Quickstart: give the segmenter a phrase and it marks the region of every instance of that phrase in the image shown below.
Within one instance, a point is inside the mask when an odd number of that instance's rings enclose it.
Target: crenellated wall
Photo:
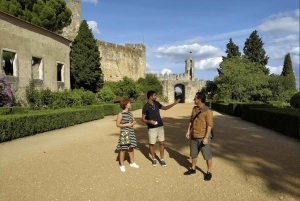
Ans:
[[[189,102],[187,103],[193,102],[194,97],[196,93],[204,87],[206,86],[206,81],[201,79],[195,78],[194,77],[194,61],[190,56],[189,58],[185,60],[185,73],[177,74],[154,74],[158,79],[162,85],[163,87],[163,95],[168,97],[169,102],[171,103],[175,101],[175,97],[174,96],[175,92],[175,88],[178,87],[182,90],[182,98],[181,102]]]
[[[122,45],[101,41],[97,40],[97,44],[99,48],[101,60],[101,68],[103,75],[104,81],[118,81],[122,79],[122,78],[126,76],[134,80],[138,80],[141,77],[145,78],[146,68],[146,47],[142,44],[128,44]]]

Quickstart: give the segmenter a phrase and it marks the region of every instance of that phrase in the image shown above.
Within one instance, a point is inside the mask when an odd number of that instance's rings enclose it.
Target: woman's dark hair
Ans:
[[[153,94],[156,94],[156,92],[152,90],[151,90],[147,92],[147,96],[148,100]]]
[[[130,101],[130,99],[122,99],[120,102],[120,108],[122,108],[123,110],[127,107],[126,106]]]
[[[202,103],[205,103],[206,100],[206,96],[204,92],[198,92],[196,93],[197,99],[200,99]]]

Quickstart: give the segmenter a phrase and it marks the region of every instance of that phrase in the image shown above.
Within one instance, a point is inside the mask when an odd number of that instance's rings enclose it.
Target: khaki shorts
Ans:
[[[164,128],[163,126],[159,126],[161,127],[153,128],[148,129],[148,132],[149,144],[155,144],[157,139],[159,140],[157,141],[163,141],[165,140],[164,133]]]
[[[190,154],[191,158],[197,158],[200,151],[201,151],[202,155],[204,159],[204,160],[208,160],[212,159],[212,155],[210,149],[210,144],[211,140],[212,139],[208,138],[208,142],[205,146],[202,142],[203,138],[192,138],[190,141]]]

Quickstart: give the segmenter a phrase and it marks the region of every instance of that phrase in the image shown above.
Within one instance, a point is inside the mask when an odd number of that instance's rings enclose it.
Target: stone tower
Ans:
[[[72,20],[70,25],[64,28],[63,27],[63,32],[61,35],[66,38],[72,41],[74,40],[79,30],[80,25],[82,20],[81,1],[79,0],[69,0],[66,2],[66,6],[72,11],[72,15],[71,18]]]
[[[191,81],[192,80],[194,79],[194,61],[191,56],[190,58],[189,56],[189,58],[185,60],[185,75],[186,73],[189,77]]]
[[[194,75],[194,61],[192,57],[190,57],[185,60],[185,72],[178,75],[179,74],[158,74],[160,75],[155,74],[162,85],[163,86],[163,90],[162,91],[164,96],[168,97],[169,104],[175,101],[175,88],[177,87],[181,89],[182,93],[182,95],[181,102],[192,103],[196,92],[197,92],[202,89],[206,85],[206,81],[202,79],[195,78]]]

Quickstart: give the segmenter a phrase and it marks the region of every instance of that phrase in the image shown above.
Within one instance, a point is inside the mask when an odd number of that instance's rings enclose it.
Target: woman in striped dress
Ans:
[[[135,133],[133,127],[136,123],[136,122],[131,113],[129,110],[131,108],[131,104],[129,99],[124,99],[120,101],[120,107],[122,108],[122,112],[120,112],[117,116],[116,126],[120,128],[120,132],[128,130],[130,132],[130,136],[131,144],[124,145],[120,145],[120,138],[118,143],[117,150],[120,150],[119,158],[120,162],[120,170],[125,173],[124,159],[126,151],[128,150],[130,159],[130,167],[139,168],[139,167],[134,161],[134,149],[137,145],[137,143]]]

